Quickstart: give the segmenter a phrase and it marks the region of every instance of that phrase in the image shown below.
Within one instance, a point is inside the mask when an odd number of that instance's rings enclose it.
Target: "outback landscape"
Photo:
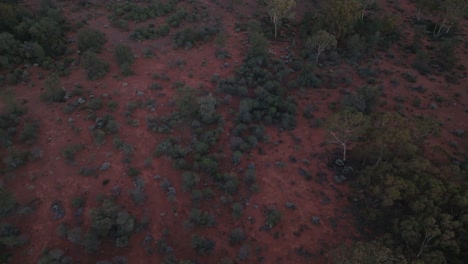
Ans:
[[[138,1],[0,0],[0,263],[220,263],[465,263],[468,258],[468,144],[467,140],[468,110],[468,0],[330,0],[326,1],[262,0],[142,0]]]

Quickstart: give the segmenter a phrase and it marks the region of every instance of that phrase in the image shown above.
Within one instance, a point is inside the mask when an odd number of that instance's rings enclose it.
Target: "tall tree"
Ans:
[[[334,35],[330,34],[323,30],[319,30],[314,36],[310,37],[307,41],[307,46],[310,48],[315,49],[317,53],[315,62],[318,63],[319,56],[326,50],[335,48],[337,44],[337,41]]]
[[[295,0],[265,0],[265,2],[271,20],[274,25],[274,34],[275,38],[277,35],[277,27],[282,24],[281,23],[282,19],[286,19],[284,18],[290,19],[294,18],[294,13],[293,9],[295,8],[296,4]]]
[[[376,0],[359,0],[359,1],[361,5],[361,19],[364,19],[364,14],[366,9],[370,6],[376,2]]]
[[[325,7],[324,14],[325,21],[328,26],[330,32],[336,36],[337,40],[340,40],[342,36],[346,34],[353,28],[355,24],[359,19],[360,15],[361,5],[358,0],[329,0],[331,1],[326,1],[327,3]]]
[[[453,26],[461,19],[468,14],[468,0],[445,0],[440,3],[439,7],[436,11],[439,17],[439,20],[434,28],[433,37],[437,38],[441,36],[443,33],[448,34]]]
[[[359,112],[353,112],[349,110],[346,110],[331,117],[328,123],[328,133],[330,138],[329,143],[340,145],[342,148],[342,157],[343,161],[346,161],[347,153],[350,142],[354,141],[364,134],[369,124],[368,117]]]

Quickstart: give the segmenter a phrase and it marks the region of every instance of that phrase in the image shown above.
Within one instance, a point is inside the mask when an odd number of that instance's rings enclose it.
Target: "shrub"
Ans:
[[[247,238],[247,236],[245,232],[242,228],[236,228],[232,230],[229,236],[229,241],[231,245],[240,244]]]
[[[183,188],[187,191],[188,191],[194,188],[197,182],[200,180],[197,174],[192,172],[185,172],[182,174],[183,182]]]
[[[99,59],[95,53],[91,51],[88,51],[83,54],[84,59],[83,68],[87,70],[87,76],[89,80],[96,80],[102,78],[106,75],[109,70],[109,64]]]
[[[244,208],[241,203],[236,202],[231,205],[232,212],[232,216],[237,219],[238,218],[242,215],[242,212]]]
[[[75,157],[75,154],[79,151],[83,149],[84,149],[84,145],[80,144],[75,144],[73,145],[68,145],[63,151],[62,149],[62,154],[66,160],[71,161],[73,161]]]
[[[378,103],[381,92],[378,88],[370,86],[365,86],[358,89],[356,93],[350,93],[344,97],[343,103],[345,107],[353,108],[358,111],[362,112],[366,114],[370,114]]]
[[[93,98],[86,103],[86,107],[93,110],[98,110],[102,109],[103,105],[103,103],[101,99],[99,98]]]
[[[30,123],[26,123],[24,126],[23,132],[20,135],[20,141],[25,142],[30,144],[31,143],[37,139],[39,130],[39,126],[38,123],[34,122]]]
[[[6,165],[8,169],[14,169],[19,167],[25,165],[28,160],[31,154],[27,151],[20,151],[16,149],[10,149],[8,150],[8,154],[3,160],[4,164]]]
[[[206,254],[207,253],[211,253],[215,246],[215,241],[200,236],[195,234],[196,235],[192,235],[192,248],[200,255]]]
[[[117,63],[122,70],[124,75],[128,75],[132,74],[130,67],[133,64],[134,60],[134,55],[130,47],[123,45],[119,44],[115,49],[114,52],[114,56],[117,62]]]
[[[189,221],[193,224],[198,225],[196,226],[212,227],[216,224],[214,216],[208,212],[204,212],[198,209],[192,209],[189,215]]]
[[[0,216],[4,216],[11,212],[16,206],[17,204],[15,199],[11,192],[10,192],[6,189],[2,187],[0,187]]]
[[[271,229],[272,228],[278,224],[281,221],[282,215],[280,211],[276,210],[272,209],[274,210],[268,210],[266,213],[266,226]]]
[[[82,196],[78,196],[74,198],[73,197],[71,204],[72,202],[72,206],[76,208],[81,208],[85,205],[86,199]]]
[[[157,28],[154,27],[154,25],[150,25],[149,27],[145,28],[137,28],[130,36],[131,39],[139,41],[155,39],[167,36],[169,34],[170,30],[170,29],[168,25],[162,25]],[[145,52],[145,57],[152,57],[154,54],[153,55],[151,51],[149,52]]]
[[[41,93],[41,99],[42,101],[53,102],[62,102],[66,99],[64,99],[66,92],[62,87],[60,79],[58,75],[56,74],[52,74],[47,77],[47,78],[44,83],[45,89],[46,89],[45,93]]]
[[[72,258],[68,256],[65,255],[63,250],[58,248],[53,248],[55,249],[46,249],[42,254],[41,258],[39,259],[37,263],[40,264],[60,263],[66,264],[67,263],[72,263]]]
[[[102,49],[103,44],[106,42],[105,36],[101,31],[86,27],[81,29],[80,29],[77,34],[78,42],[78,48],[79,48],[81,52],[90,51],[94,52],[95,53],[99,53]]]

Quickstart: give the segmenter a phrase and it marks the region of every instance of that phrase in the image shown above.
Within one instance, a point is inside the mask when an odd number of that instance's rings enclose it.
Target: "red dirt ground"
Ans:
[[[100,57],[111,64],[110,73],[100,81],[87,81],[85,73],[79,66],[74,66],[71,76],[62,77],[62,83],[66,90],[71,90],[74,84],[79,83],[96,97],[102,97],[105,105],[111,100],[119,102],[119,106],[113,115],[121,126],[118,136],[125,142],[134,145],[135,153],[131,166],[141,169],[147,198],[143,206],[135,206],[126,193],[134,186],[126,171],[129,165],[122,162],[124,155],[112,146],[112,137],[108,136],[105,143],[99,147],[94,144],[88,128],[94,122],[86,119],[86,111],[76,111],[70,116],[63,113],[61,104],[40,102],[39,95],[43,89],[43,80],[38,79],[40,73],[46,76],[48,72],[36,67],[30,68],[32,88],[27,83],[2,89],[13,90],[18,100],[27,100],[28,116],[40,121],[40,135],[35,145],[43,151],[43,158],[15,171],[13,177],[4,179],[4,184],[14,192],[19,204],[24,205],[36,199],[39,201],[36,212],[29,216],[15,216],[11,218],[29,238],[29,243],[15,252],[12,263],[35,263],[45,248],[62,248],[78,263],[92,263],[118,256],[127,256],[129,263],[161,263],[162,257],[158,254],[148,255],[140,244],[144,236],[148,232],[156,239],[162,235],[164,228],[170,229],[169,242],[178,258],[197,259],[202,263],[217,263],[224,257],[236,258],[239,246],[231,247],[226,237],[234,227],[243,227],[247,232],[251,258],[245,263],[257,263],[256,248],[260,249],[264,263],[330,263],[328,252],[343,243],[348,243],[359,238],[348,199],[349,191],[346,185],[333,182],[333,171],[326,166],[334,152],[334,146],[325,146],[325,130],[308,126],[308,121],[298,113],[298,127],[290,132],[279,132],[275,127],[268,128],[269,142],[261,145],[267,155],[260,155],[254,151],[234,168],[228,159],[222,166],[234,172],[250,163],[255,163],[260,192],[251,196],[241,219],[233,220],[230,209],[216,197],[208,210],[216,213],[217,226],[212,229],[188,229],[183,226],[191,209],[190,194],[182,191],[180,172],[174,169],[169,157],[154,158],[152,168],[145,168],[144,160],[151,157],[156,145],[166,136],[147,131],[145,119],[151,112],[141,109],[134,110],[133,119],[139,120],[140,126],[135,128],[128,125],[123,113],[128,102],[153,98],[157,101],[156,115],[164,115],[176,109],[170,102],[174,97],[173,81],[183,81],[191,87],[214,91],[214,86],[209,79],[216,73],[224,77],[234,74],[233,70],[240,65],[247,49],[247,34],[233,31],[237,15],[222,8],[224,1],[219,5],[211,1],[201,1],[211,14],[222,17],[226,39],[224,48],[232,54],[232,58],[224,61],[215,58],[216,45],[212,43],[201,44],[189,51],[173,49],[171,37],[138,43],[128,39],[128,34],[110,26],[105,8],[87,9],[71,12],[74,1],[60,1],[68,19],[76,23],[91,13],[88,25],[105,32],[108,41]],[[458,85],[447,84],[442,76],[432,76],[434,81],[419,75],[416,84],[408,83],[400,77],[403,72],[410,71],[417,74],[410,66],[413,57],[403,58],[403,52],[396,47],[391,50],[395,55],[395,60],[383,57],[367,62],[377,67],[395,72],[390,78],[381,73],[377,80],[384,88],[386,104],[381,109],[394,111],[397,103],[392,99],[399,94],[409,99],[402,111],[408,115],[424,114],[435,118],[444,123],[441,137],[431,140],[431,145],[440,145],[449,148],[447,143],[454,141],[461,147],[451,150],[453,156],[460,157],[460,152],[466,151],[467,143],[450,132],[456,129],[467,130],[466,95],[466,72]],[[95,198],[101,194],[110,194],[113,186],[121,186],[122,193],[116,202],[140,219],[145,216],[150,219],[149,229],[133,235],[127,248],[117,249],[108,242],[101,244],[101,251],[96,255],[85,254],[84,248],[59,237],[55,231],[61,222],[82,226],[85,231],[91,222],[87,216],[90,209],[98,206]],[[341,101],[340,89],[354,90],[364,83],[353,68],[342,69],[354,79],[352,86],[336,89],[315,89],[296,92],[300,114],[307,103],[313,102],[316,108],[315,118],[325,118],[331,114],[328,103]],[[136,74],[128,77],[119,76],[120,71],[114,61],[112,50],[119,43],[130,46],[138,57],[132,68]],[[216,240],[216,249],[210,256],[198,257],[191,247],[190,236],[194,231]],[[283,213],[283,218],[278,226],[269,232],[259,231],[265,220],[262,210],[275,207]],[[107,171],[101,172],[98,179],[80,176],[78,171],[81,166],[98,166],[109,161],[113,166]],[[178,191],[176,200],[170,203],[153,175],[169,178]],[[87,147],[76,155],[76,164],[67,164],[61,153],[66,145],[83,143]],[[73,216],[72,198],[84,194],[87,200],[85,213],[80,217]],[[68,214],[62,220],[53,220],[50,205],[55,200],[61,200]],[[407,88],[417,84],[425,87],[429,90],[421,96],[421,109],[410,106],[412,98],[419,95]],[[147,88],[153,82],[152,73],[165,73],[171,81],[161,82],[164,90],[154,91]],[[247,17],[256,13],[257,4],[234,6]],[[399,1],[401,9],[406,10],[401,20],[408,20],[415,8],[406,1]],[[273,42],[270,49],[277,56],[284,55],[285,42]],[[434,95],[440,95],[447,99],[435,111],[427,108],[434,100]],[[312,172],[312,181],[306,181],[297,172],[300,167]],[[143,57],[143,50],[149,47],[155,51],[156,57],[149,59]],[[299,255],[295,250],[301,247],[311,253],[309,260]],[[75,126],[82,129],[81,133],[75,132],[67,121],[72,116]],[[187,64],[181,69],[171,65],[183,58]],[[224,135],[220,142],[227,142],[222,147],[229,153],[228,136]],[[294,202],[297,206],[296,210],[286,209],[285,202]],[[313,225],[310,219],[314,216],[320,217],[321,225]],[[466,63],[467,53],[460,48],[461,63]],[[396,87],[389,82],[391,78],[398,78],[400,85]],[[221,109],[226,120],[231,116],[228,109]],[[396,9],[389,4],[383,6],[389,12]],[[289,161],[291,154],[298,159],[297,164]],[[310,160],[310,167],[301,163],[303,159]],[[233,124],[228,122],[224,131],[229,131]],[[97,115],[102,116],[107,112],[105,107]],[[144,97],[137,96],[136,91],[143,91]],[[277,166],[277,162],[284,162],[284,168]],[[110,181],[107,185],[100,184],[106,179]],[[405,33],[411,34],[412,29],[405,29]],[[327,175],[322,177],[316,176],[318,172]],[[222,67],[225,62],[231,65],[227,68]],[[455,92],[461,93],[460,97],[454,97]],[[37,1],[24,1],[31,5]],[[156,24],[165,17],[152,22]],[[202,66],[205,59],[208,66]]]

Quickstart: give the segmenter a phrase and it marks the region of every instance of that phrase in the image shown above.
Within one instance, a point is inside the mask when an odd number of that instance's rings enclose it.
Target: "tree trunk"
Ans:
[[[315,64],[318,65],[319,55],[320,57],[321,53],[320,51],[317,51],[317,54]]]
[[[275,21],[274,24],[274,36],[276,39],[277,35],[277,21]]]
[[[343,144],[343,162],[347,161],[346,160],[347,148],[346,144]]]

